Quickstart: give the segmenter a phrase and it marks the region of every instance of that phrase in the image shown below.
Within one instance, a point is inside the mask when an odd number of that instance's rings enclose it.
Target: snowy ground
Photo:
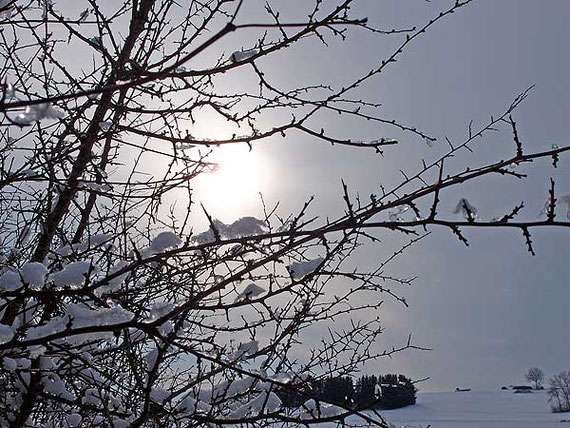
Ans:
[[[570,420],[570,414],[552,414],[547,399],[547,394],[543,392],[528,394],[515,394],[511,391],[479,392],[463,392],[418,393],[417,405],[382,413],[398,427],[415,428],[430,426],[434,428],[474,428],[478,427],[501,428],[553,428],[570,427],[570,423],[560,423],[561,419]]]

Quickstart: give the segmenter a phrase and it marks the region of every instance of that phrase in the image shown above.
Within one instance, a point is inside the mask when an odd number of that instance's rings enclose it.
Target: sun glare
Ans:
[[[247,145],[229,145],[224,147],[215,148],[212,154],[208,157],[209,161],[218,165],[209,173],[202,174],[198,179],[195,195],[199,201],[205,205],[208,210],[212,210],[212,214],[229,221],[234,215],[246,215],[248,208],[256,211],[259,207],[259,193],[266,191],[269,187],[269,169],[260,152],[254,149],[250,151]]]

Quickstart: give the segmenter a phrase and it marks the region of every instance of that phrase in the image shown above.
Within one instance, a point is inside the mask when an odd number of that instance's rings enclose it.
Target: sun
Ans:
[[[248,215],[248,210],[258,211],[260,204],[260,194],[269,190],[271,173],[267,161],[259,150],[254,149],[250,150],[247,145],[239,144],[232,144],[215,148],[208,157],[208,161],[216,165],[211,171],[200,175],[196,180],[195,197],[201,203],[215,216],[228,221],[237,216]]]

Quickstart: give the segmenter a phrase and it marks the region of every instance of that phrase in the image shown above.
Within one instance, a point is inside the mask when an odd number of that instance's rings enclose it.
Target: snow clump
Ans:
[[[235,302],[252,299],[252,298],[264,293],[266,290],[263,288],[254,283],[250,283],[242,292],[238,294],[237,299],[236,297]]]
[[[323,258],[318,258],[303,262],[296,262],[292,263],[289,267],[289,271],[291,275],[291,277],[295,280],[303,278],[303,277],[312,273],[321,265],[324,260]]]
[[[27,263],[21,268],[20,273],[24,282],[30,285],[38,287],[43,287],[47,273],[47,267],[41,263],[37,262],[31,262]]]
[[[170,248],[175,248],[180,246],[183,242],[178,236],[171,232],[165,231],[156,236],[152,241],[150,246],[150,250],[154,253],[160,253],[165,251]]]
[[[79,286],[83,284],[88,274],[91,267],[91,261],[79,261],[77,262],[73,262],[65,266],[63,270],[57,272],[52,275],[52,280],[56,286]]]

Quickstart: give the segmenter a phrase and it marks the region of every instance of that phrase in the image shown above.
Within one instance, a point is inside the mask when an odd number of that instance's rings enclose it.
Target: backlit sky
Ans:
[[[445,230],[433,229],[434,233],[395,264],[392,271],[419,278],[405,293],[412,306],[408,309],[388,305],[380,312],[387,328],[386,343],[399,343],[411,332],[417,343],[434,349],[428,352],[410,351],[366,369],[380,372],[399,371],[416,378],[431,377],[419,387],[426,390],[466,387],[491,389],[524,381],[524,373],[530,366],[540,366],[550,375],[570,368],[570,296],[569,281],[570,232],[565,230],[535,231],[536,258],[527,254],[522,237],[515,231],[467,231],[472,246],[466,248]],[[468,122],[480,123],[505,109],[515,96],[531,85],[536,85],[531,96],[514,115],[526,150],[533,151],[568,144],[570,101],[570,50],[567,26],[570,21],[570,3],[566,0],[478,0],[435,27],[412,46],[386,74],[363,88],[359,94],[382,104],[385,115],[413,125],[443,141],[444,135],[457,142],[466,135]],[[208,177],[196,195],[221,219],[229,221],[243,215],[259,213],[258,191],[271,203],[281,201],[281,213],[297,209],[311,195],[317,195],[314,214],[334,216],[342,213],[340,178],[344,178],[353,191],[359,190],[365,195],[378,189],[380,183],[389,186],[399,180],[394,167],[415,171],[422,157],[432,159],[444,148],[440,140],[432,150],[419,139],[408,136],[399,147],[387,149],[383,157],[347,148],[333,148],[293,133],[285,140],[256,145],[251,155],[240,149],[220,157],[235,160],[246,169],[227,163],[227,177],[248,177],[238,197],[220,178]],[[261,64],[268,73],[284,86],[298,81],[343,83],[372,66],[395,45],[392,40],[375,38],[358,31],[344,43],[333,42],[328,48],[314,42],[286,55],[278,64]],[[485,217],[499,216],[524,198],[527,219],[536,219],[546,197],[549,177],[556,178],[560,194],[570,194],[570,159],[562,159],[560,170],[552,170],[546,161],[525,169],[531,177],[523,182],[495,178],[446,193],[442,213],[450,218],[459,197],[467,197]],[[374,27],[403,27],[420,24],[453,2],[441,0],[361,0],[354,15],[367,16]],[[512,155],[511,135],[507,130],[479,144],[475,152],[456,159],[455,167]],[[361,124],[331,119],[323,127],[352,135],[381,137],[386,129],[363,128]],[[364,265],[384,256],[382,247],[362,255]],[[291,1],[291,17],[299,5]],[[286,12],[282,2],[275,2]]]

